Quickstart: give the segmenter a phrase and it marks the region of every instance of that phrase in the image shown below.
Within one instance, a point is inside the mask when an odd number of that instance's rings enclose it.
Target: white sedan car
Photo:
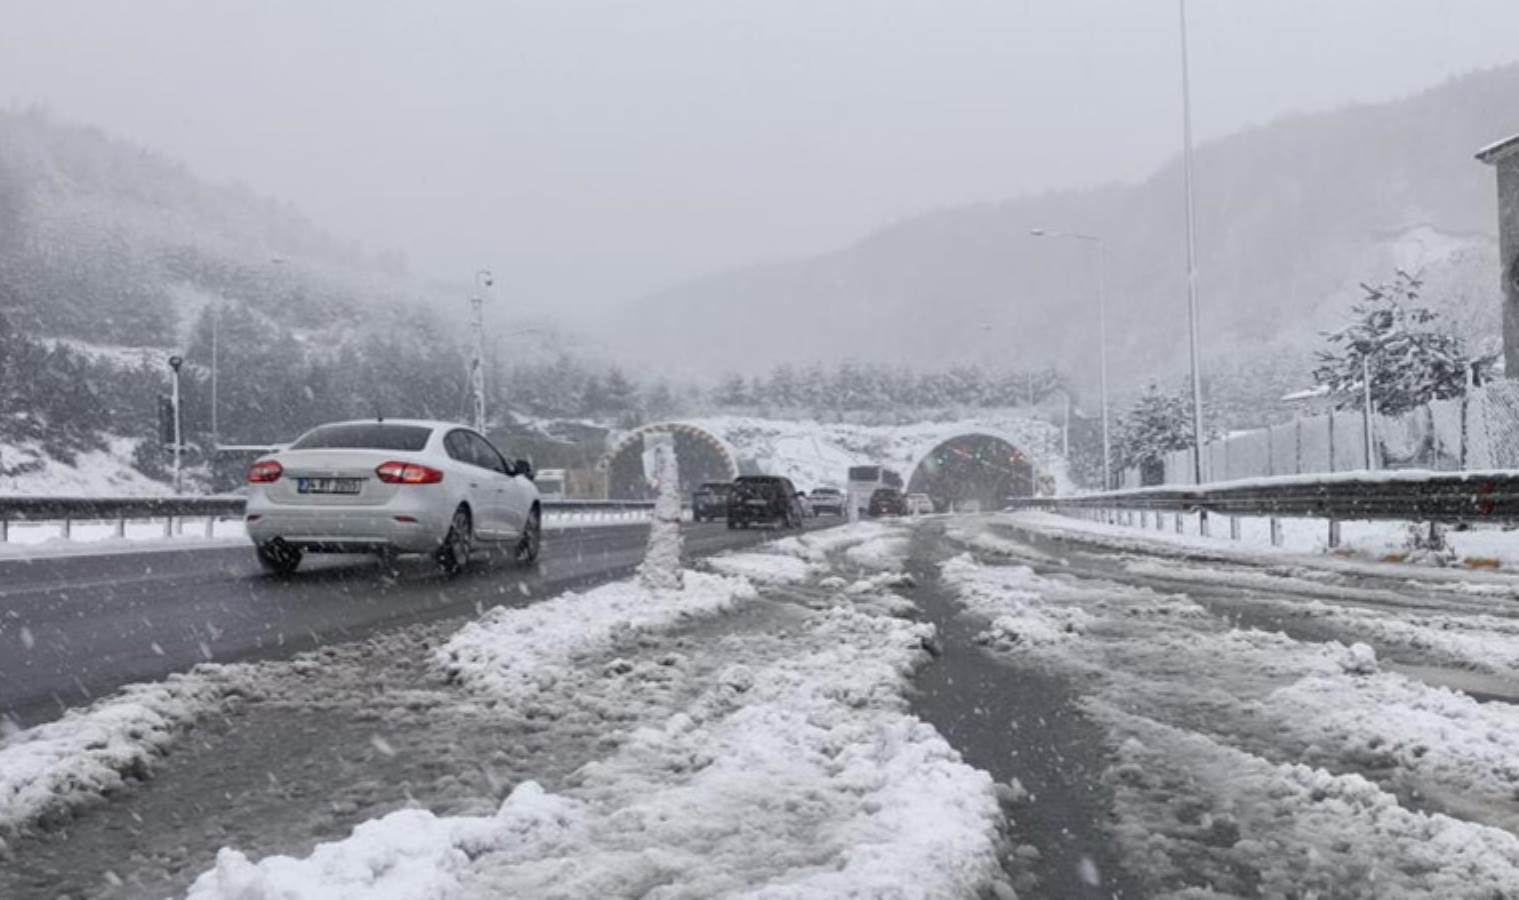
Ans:
[[[264,567],[281,575],[295,571],[305,552],[403,554],[431,554],[450,575],[464,569],[476,544],[486,542],[510,549],[519,564],[535,562],[541,543],[542,513],[531,465],[523,460],[509,462],[485,437],[470,428],[446,422],[407,420],[365,420],[324,425],[307,432],[285,449],[259,459],[249,469],[246,527]]]

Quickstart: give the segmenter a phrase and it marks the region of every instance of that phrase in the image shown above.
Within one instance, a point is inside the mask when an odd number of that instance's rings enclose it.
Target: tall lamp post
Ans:
[[[1035,237],[1061,238],[1086,242],[1094,248],[1098,307],[1101,421],[1103,455],[1102,484],[1104,491],[1111,488],[1111,472],[1109,424],[1107,346],[1105,311],[1104,244],[1100,236],[1088,234],[1059,232],[1037,227],[1030,232]]]
[[[176,494],[182,493],[182,451],[183,447],[181,403],[181,368],[183,364],[183,358],[177,354],[168,358],[168,364],[172,371],[172,424],[173,446],[173,487]]]
[[[1193,456],[1194,480],[1198,485],[1203,482],[1202,458],[1203,432],[1199,354],[1197,280],[1195,240],[1190,84],[1187,39],[1186,0],[1179,0],[1180,38],[1183,110],[1184,172],[1186,207],[1187,282],[1191,379],[1193,399],[1193,425],[1194,439]]]
[[[484,363],[484,337],[483,304],[485,291],[493,285],[493,275],[488,269],[480,269],[475,273],[476,291],[471,300],[474,339],[473,358],[471,362],[471,389],[472,393],[474,426],[483,435],[486,425]]]

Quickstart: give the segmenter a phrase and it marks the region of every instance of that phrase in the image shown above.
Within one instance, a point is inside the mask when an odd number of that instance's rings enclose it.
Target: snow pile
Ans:
[[[496,607],[465,627],[436,652],[434,659],[448,678],[518,703],[530,699],[557,679],[559,671],[573,664],[578,657],[605,652],[643,631],[670,629],[697,617],[720,613],[756,596],[753,586],[746,580],[690,571],[684,573],[684,586],[677,590],[650,591],[634,581],[614,582],[583,593],[570,593],[524,608]]]
[[[935,730],[907,713],[904,695],[933,627],[838,607],[811,614],[793,632],[752,637],[688,708],[655,725],[631,731],[609,757],[583,765],[555,795],[529,782],[518,786],[493,817],[439,817],[414,809],[393,813],[300,860],[278,856],[255,863],[228,849],[190,891],[190,898],[493,897],[731,896],[809,898],[901,896],[974,897],[998,879],[999,810],[990,776],[966,765]],[[503,660],[527,649],[521,632],[496,629]],[[515,683],[482,685],[510,702],[521,697]],[[583,596],[559,612],[568,620]]]
[[[722,574],[743,577],[760,584],[793,584],[805,581],[817,572],[818,568],[793,554],[753,552],[728,552],[705,560],[706,566]]]
[[[245,693],[250,670],[245,666],[204,664],[183,675],[172,675],[162,683],[128,686],[115,695],[83,709],[72,710],[56,721],[19,731],[0,741],[0,834],[17,831],[39,819],[80,806],[123,786],[127,778],[144,777],[184,728]]]
[[[639,580],[646,589],[653,591],[679,590],[682,586],[681,548],[682,544],[680,529],[682,511],[677,462],[674,449],[672,445],[655,447],[658,493],[653,512],[645,558],[638,568]]]
[[[1103,777],[1114,792],[1118,815],[1115,830],[1131,868],[1171,896],[1479,897],[1505,897],[1519,881],[1519,838],[1502,829],[1402,808],[1395,797],[1359,775],[1337,775],[1299,764],[1275,764],[1202,736],[1093,702],[1088,708],[1114,732],[1120,759]]]
[[[1050,583],[1025,566],[983,567],[967,552],[947,561],[941,565],[942,580],[954,591],[960,602],[972,612],[989,620],[991,626],[980,638],[1002,650],[1058,645],[1069,641],[1087,629],[1095,619],[1081,608],[1046,604],[1041,593]]]

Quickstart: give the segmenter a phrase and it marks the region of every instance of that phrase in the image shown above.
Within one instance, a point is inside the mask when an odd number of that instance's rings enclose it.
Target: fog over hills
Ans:
[[[611,329],[628,353],[650,360],[676,358],[686,370],[755,372],[775,364],[841,356],[933,366],[962,361],[1017,366],[1025,355],[1094,378],[1095,278],[1086,244],[1031,237],[1033,227],[1101,234],[1106,239],[1109,330],[1116,374],[1126,381],[1175,373],[1185,367],[1185,256],[1182,170],[1179,157],[1141,183],[1043,194],[967,208],[940,210],[885,228],[833,253],[714,274],[629,303]],[[1431,302],[1447,303],[1466,331],[1481,339],[1495,326],[1497,311],[1494,174],[1472,158],[1478,147],[1519,130],[1519,65],[1476,72],[1402,100],[1288,118],[1199,146],[1195,159],[1200,299],[1206,364],[1226,365],[1253,354],[1309,351],[1316,330],[1337,321],[1360,282],[1387,279],[1397,266],[1425,272]]]

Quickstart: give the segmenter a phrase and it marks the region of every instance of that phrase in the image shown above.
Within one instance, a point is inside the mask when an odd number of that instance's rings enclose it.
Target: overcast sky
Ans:
[[[38,104],[184,159],[199,173],[293,201],[320,224],[373,248],[400,248],[420,273],[464,280],[481,264],[494,268],[504,296],[540,307],[595,309],[709,270],[834,248],[882,225],[931,208],[999,199],[1041,189],[1141,178],[1180,147],[1177,9],[1174,0],[707,0],[476,2],[136,0],[0,0],[0,103]],[[1519,59],[1519,1],[1501,0],[1191,0],[1195,123],[1200,137],[1216,136],[1293,111],[1401,96],[1462,72]]]

